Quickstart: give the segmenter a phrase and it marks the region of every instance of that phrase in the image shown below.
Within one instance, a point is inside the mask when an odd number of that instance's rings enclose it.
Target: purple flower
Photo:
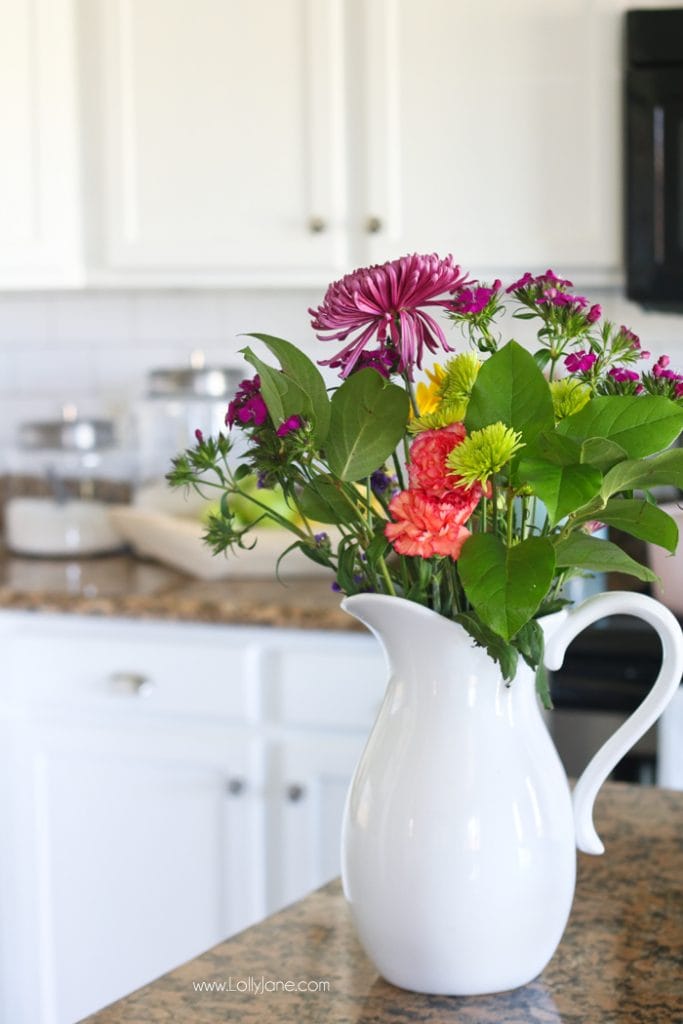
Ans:
[[[506,290],[507,293],[511,293],[528,287],[535,283],[535,279],[530,272],[525,272],[523,276],[511,284]]]
[[[587,323],[592,324],[596,322],[600,317],[602,313],[601,305],[597,304],[593,304],[585,315]]]
[[[362,351],[353,368],[353,372],[366,368],[371,368],[375,370],[387,379],[398,370],[399,363],[399,359],[398,355],[395,351],[387,349],[379,349],[371,351]]]
[[[321,545],[325,543],[328,539],[328,534],[325,532],[320,532],[315,534],[314,535],[314,539],[317,545]]]
[[[377,266],[359,269],[330,285],[322,303],[317,309],[310,309],[312,325],[320,340],[346,340],[353,334],[353,338],[332,359],[320,361],[322,365],[340,368],[342,377],[350,374],[370,342],[376,339],[383,351],[389,350],[397,358],[397,371],[412,375],[413,366],[421,367],[424,349],[435,352],[440,348],[451,351],[442,329],[424,307],[448,307],[450,300],[445,296],[466,283],[466,277],[450,256],[442,259],[435,255],[412,254]]]
[[[608,374],[616,381],[622,383],[622,382],[635,381],[639,380],[639,375],[637,372],[629,370],[624,367],[617,366],[610,369]]]
[[[260,391],[260,379],[257,374],[254,378],[242,381],[234,398],[229,404],[225,420],[227,426],[232,427],[236,422],[242,425],[251,424],[255,426],[261,426],[266,420],[268,416],[268,411]]]
[[[332,591],[337,592],[341,592],[341,587],[337,581],[336,580],[331,583],[330,587]]]
[[[675,398],[683,398],[683,380],[679,380],[675,386]]]
[[[565,358],[564,363],[570,373],[584,373],[589,371],[596,361],[597,357],[594,353],[587,352],[583,350],[576,353],[572,353]]]
[[[197,428],[194,433],[195,438],[198,444],[202,444],[204,440],[203,434],[201,430]]]
[[[378,495],[384,494],[389,489],[394,487],[397,483],[397,477],[394,475],[389,475],[380,468],[371,474],[370,482],[372,491]]]
[[[652,370],[653,375],[657,378],[674,379],[678,379],[679,375],[668,369],[670,362],[670,358],[664,354],[656,362]]]
[[[639,337],[632,331],[624,325],[621,325],[618,332],[618,337],[629,343],[630,347],[636,350],[640,350],[641,346]]]
[[[287,419],[277,428],[276,433],[278,437],[284,437],[293,431],[298,429],[303,425],[303,421],[299,415],[292,415]]]
[[[479,285],[475,282],[473,287],[464,287],[459,290],[450,308],[453,312],[465,315],[477,314],[483,311],[501,288],[501,281],[497,279],[490,287]]]
[[[567,279],[563,279],[559,277],[549,268],[544,274],[534,277],[528,271],[519,279],[509,286],[506,290],[509,294],[515,292],[533,287],[544,288],[562,289],[572,287],[572,282]]]

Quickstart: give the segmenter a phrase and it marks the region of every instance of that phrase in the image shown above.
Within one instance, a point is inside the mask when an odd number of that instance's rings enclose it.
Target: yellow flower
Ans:
[[[431,371],[426,371],[430,384],[418,383],[416,397],[419,413],[419,417],[410,420],[409,429],[413,434],[428,429],[439,429],[464,419],[471,391],[481,364],[475,354],[467,352],[453,357],[443,367],[436,363]]]
[[[555,419],[557,422],[579,411],[590,400],[591,392],[588,386],[571,377],[565,377],[550,383],[551,394]]]
[[[421,416],[432,413],[436,411],[441,400],[441,393],[440,389],[445,375],[443,368],[438,364],[434,364],[432,370],[426,370],[427,377],[429,378],[429,385],[422,382],[418,383],[416,391],[416,399],[419,412]]]
[[[458,445],[451,451],[446,460],[447,466],[462,478],[458,486],[471,486],[477,481],[483,484],[494,474],[501,471],[519,449],[524,446],[520,433],[506,426],[500,421],[480,429],[473,431]]]

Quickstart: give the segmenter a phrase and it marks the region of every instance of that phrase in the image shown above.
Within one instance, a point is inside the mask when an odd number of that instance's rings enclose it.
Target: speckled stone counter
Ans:
[[[226,1021],[265,1024],[409,1024],[604,1024],[683,1024],[683,794],[613,783],[605,786],[598,800],[595,822],[608,850],[602,858],[580,855],[576,897],[567,931],[553,960],[536,981],[516,991],[478,998],[425,997],[396,989],[380,979],[358,944],[337,881],[86,1020],[91,1024],[213,1024]],[[264,978],[267,986],[287,982],[329,982],[329,991],[256,991]]]
[[[50,560],[14,557],[0,553],[0,608],[143,618],[170,619],[233,624],[248,624],[311,629],[357,630],[363,627],[339,609],[339,595],[331,590],[329,581],[318,576],[280,583],[276,580],[237,579],[206,582],[194,579],[160,565],[123,555],[79,560]]]

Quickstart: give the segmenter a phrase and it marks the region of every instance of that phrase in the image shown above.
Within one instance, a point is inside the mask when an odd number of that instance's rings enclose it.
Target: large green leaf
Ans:
[[[590,438],[607,438],[622,447],[630,458],[641,458],[661,451],[673,442],[683,428],[683,409],[668,398],[652,395],[630,396],[601,396],[591,400],[577,413],[561,421],[557,428],[560,433],[580,441]]]
[[[323,523],[345,523],[352,522],[357,516],[352,505],[342,492],[341,487],[323,476],[317,476],[310,481],[298,495],[298,503],[303,514],[309,519]]]
[[[603,498],[607,499],[613,495],[623,491],[631,491],[636,489],[647,490],[656,486],[675,486],[683,490],[683,449],[677,448],[662,453],[650,459],[627,460],[615,465],[605,476],[601,491]]]
[[[276,369],[263,362],[250,348],[244,348],[243,353],[245,360],[251,364],[259,374],[261,393],[271,418],[276,427],[293,415],[303,415],[307,410],[307,397],[300,386]]]
[[[321,446],[327,435],[330,421],[330,402],[323,377],[313,362],[295,346],[283,339],[266,334],[252,333],[247,336],[253,337],[263,342],[279,361],[281,368],[280,376],[284,377],[291,389],[291,399],[295,404],[300,395],[304,396],[302,408],[289,410],[276,425],[284,419],[293,414],[301,414],[311,421],[313,428],[313,436],[317,445]],[[264,391],[264,398],[272,418],[273,414]],[[272,374],[277,372],[271,370],[268,384],[272,383]],[[254,365],[253,358],[249,360]]]
[[[593,437],[585,440],[581,446],[580,462],[593,466],[605,473],[618,463],[624,461],[628,456],[624,448],[612,441],[602,438]]]
[[[674,519],[659,507],[645,500],[617,498],[611,498],[599,513],[600,521],[632,535],[640,539],[660,546],[674,553],[678,543],[678,528]]]
[[[465,542],[458,561],[459,573],[466,595],[484,624],[508,641],[529,621],[546,595],[552,581],[555,565],[553,545],[548,538],[530,538],[509,549],[495,534],[475,534]]]
[[[522,453],[518,469],[518,481],[530,485],[537,496],[544,502],[551,526],[556,525],[560,520],[586,503],[599,492],[603,474],[594,467],[580,463],[581,448],[576,442],[553,431],[543,433]]]
[[[391,456],[404,433],[409,413],[409,397],[403,389],[387,381],[373,369],[366,368],[350,376],[334,394],[331,403],[331,422],[326,448],[327,461],[333,474],[346,481],[353,481],[368,476]]]
[[[602,572],[617,572],[632,575],[646,582],[651,582],[658,579],[653,572],[633,559],[614,543],[580,533],[574,533],[568,538],[556,544],[555,551],[557,566]]]
[[[542,431],[552,429],[554,422],[553,406],[549,387],[533,356],[514,341],[510,341],[483,364],[478,374],[468,405],[465,424],[469,432],[500,421],[522,434],[524,442],[528,444]]]
[[[591,466],[579,464],[565,466],[555,465],[540,459],[530,458],[519,463],[519,480],[528,483],[545,504],[550,524],[554,526],[566,516],[583,506],[600,491],[602,476],[599,470]]]

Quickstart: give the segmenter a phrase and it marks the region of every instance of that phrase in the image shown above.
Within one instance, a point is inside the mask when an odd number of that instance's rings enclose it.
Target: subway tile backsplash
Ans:
[[[147,370],[159,366],[186,365],[193,349],[203,349],[208,363],[243,366],[239,350],[250,342],[239,334],[254,330],[276,334],[305,346],[311,356],[321,358],[333,352],[335,347],[317,344],[309,325],[307,308],[322,301],[322,290],[292,290],[188,291],[172,290],[8,293],[0,295],[0,456],[10,443],[16,422],[23,419],[55,416],[65,402],[73,402],[85,412],[124,417],[136,399],[143,395]],[[587,290],[591,301],[601,302],[606,316],[633,329],[655,356],[667,352],[677,367],[683,367],[683,316],[649,312],[627,302],[618,293]],[[507,325],[522,341],[529,326],[518,321]]]

